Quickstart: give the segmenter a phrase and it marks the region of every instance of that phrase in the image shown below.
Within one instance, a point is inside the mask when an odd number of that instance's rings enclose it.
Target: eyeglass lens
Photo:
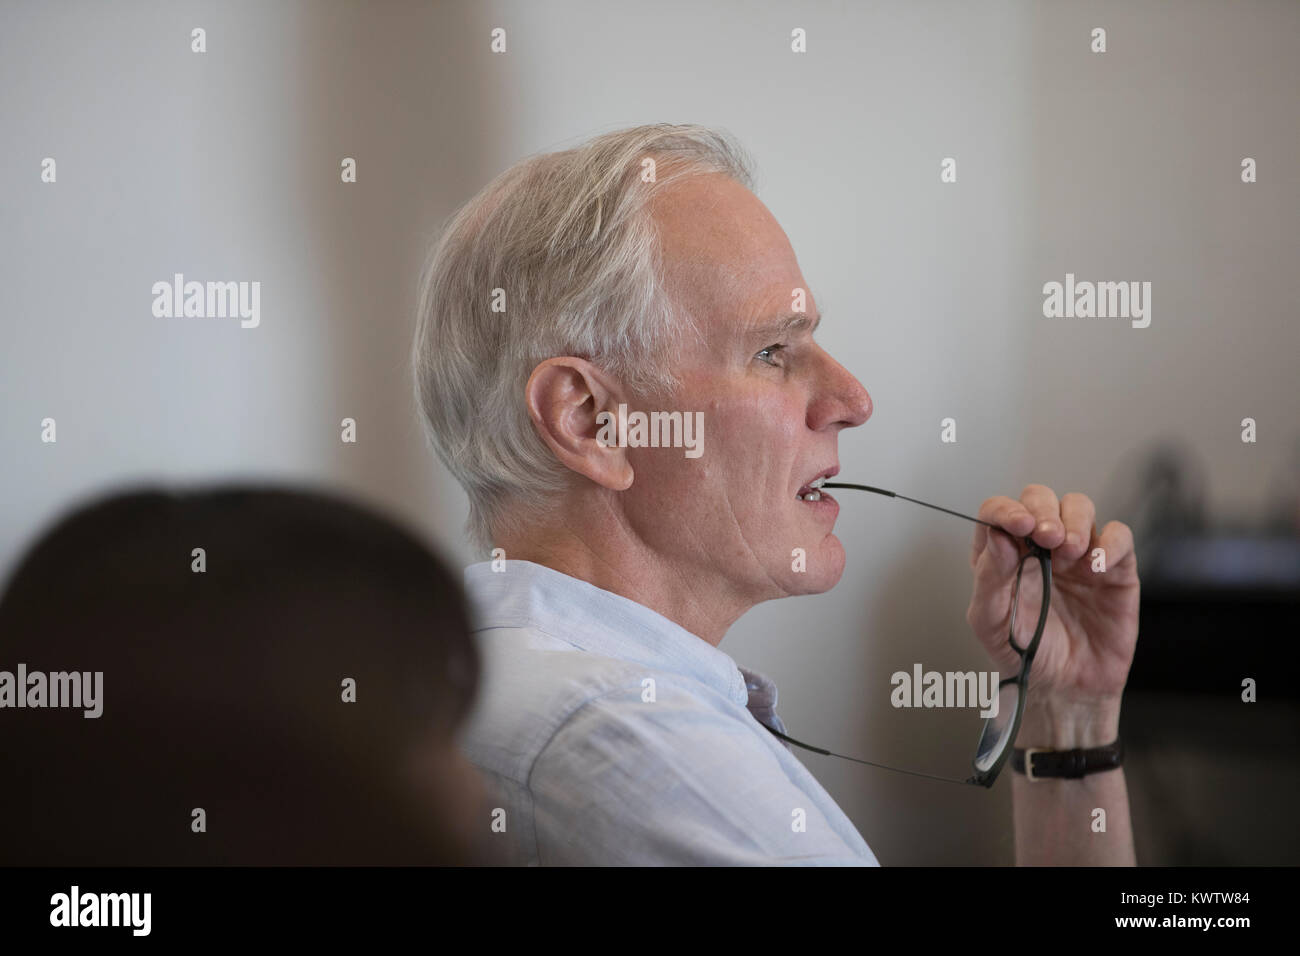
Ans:
[[[1015,646],[1021,655],[1030,647],[1041,610],[1042,594],[1042,574],[1038,560],[1031,555],[1026,555],[1021,561],[1016,583],[1013,590],[1014,600],[1011,618],[1010,635]],[[996,764],[1003,752],[1013,744],[1012,732],[1021,689],[1019,682],[1006,682],[1001,685],[997,715],[985,719],[978,744],[974,765],[979,771],[986,771]],[[1002,677],[1018,678],[1018,673]]]

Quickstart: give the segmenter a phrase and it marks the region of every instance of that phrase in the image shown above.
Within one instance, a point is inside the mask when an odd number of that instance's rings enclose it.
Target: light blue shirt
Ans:
[[[878,865],[874,855],[843,812],[784,744],[759,723],[787,732],[775,710],[777,690],[764,675],[742,669],[725,653],[643,605],[547,567],[526,561],[507,561],[497,573],[488,562],[468,566],[465,575],[484,671],[475,705],[459,743],[486,780],[501,839],[512,862],[534,865],[746,865],[751,864]]]

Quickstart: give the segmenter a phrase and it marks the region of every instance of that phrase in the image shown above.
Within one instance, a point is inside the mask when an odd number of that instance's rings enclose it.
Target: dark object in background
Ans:
[[[1240,695],[1242,678],[1271,679],[1270,696],[1300,698],[1300,687],[1288,678],[1300,661],[1294,636],[1300,617],[1300,487],[1292,470],[1300,470],[1300,454],[1287,466],[1285,480],[1273,480],[1274,493],[1258,514],[1234,526],[1210,517],[1205,472],[1190,449],[1173,443],[1151,449],[1132,473],[1126,509],[1138,548],[1142,588],[1139,640],[1127,687],[1130,692],[1149,690]]]
[[[101,717],[88,720],[79,709],[0,709],[0,863],[23,865],[348,864],[454,864],[479,862],[477,834],[488,829],[477,776],[454,748],[453,736],[472,703],[479,668],[460,583],[419,541],[384,518],[336,497],[280,489],[243,488],[182,494],[147,491],[116,495],[77,510],[48,532],[21,561],[0,603],[0,670],[103,672]],[[193,808],[206,811],[206,832],[192,832]],[[343,679],[356,681],[356,702],[343,702]],[[206,572],[192,571],[194,548],[205,550]]]
[[[1141,558],[1142,588],[1138,646],[1127,686],[1129,690],[1158,690],[1241,695],[1243,678],[1252,677],[1259,684],[1267,684],[1269,697],[1300,698],[1300,687],[1294,679],[1300,659],[1300,537],[1250,532],[1160,535],[1147,543]]]
[[[1134,530],[1142,584],[1139,637],[1125,693],[1121,724],[1139,862],[1181,866],[1297,865],[1300,861],[1300,832],[1291,821],[1300,791],[1300,689],[1293,677],[1300,659],[1295,637],[1300,623],[1300,445],[1293,457],[1268,483],[1271,489],[1254,513],[1231,523],[1209,513],[1204,472],[1188,448],[1167,445],[1151,450],[1127,477],[1127,504],[1118,512]],[[1244,679],[1254,679],[1255,702],[1242,700]]]

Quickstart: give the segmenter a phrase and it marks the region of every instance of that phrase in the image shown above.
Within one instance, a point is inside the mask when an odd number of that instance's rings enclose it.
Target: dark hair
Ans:
[[[0,709],[6,779],[0,782],[0,861],[15,864],[360,863],[459,863],[455,817],[444,807],[419,805],[403,767],[430,747],[452,748],[455,729],[472,704],[479,669],[460,583],[420,541],[376,513],[328,494],[261,487],[243,487],[181,493],[148,490],[117,494],[79,508],[53,526],[22,560],[0,601],[0,670],[102,672],[102,715],[88,720],[80,709]],[[193,832],[191,811],[204,809],[208,832]],[[355,681],[355,702],[344,701],[344,680]]]

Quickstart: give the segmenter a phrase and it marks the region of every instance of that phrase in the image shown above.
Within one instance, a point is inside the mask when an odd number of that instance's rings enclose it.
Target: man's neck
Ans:
[[[738,598],[725,599],[731,593],[726,582],[717,579],[716,571],[673,567],[625,534],[614,533],[597,545],[569,529],[550,528],[544,533],[534,533],[503,545],[508,560],[525,560],[545,566],[626,598],[652,610],[714,646],[718,646],[730,627],[751,605]]]

